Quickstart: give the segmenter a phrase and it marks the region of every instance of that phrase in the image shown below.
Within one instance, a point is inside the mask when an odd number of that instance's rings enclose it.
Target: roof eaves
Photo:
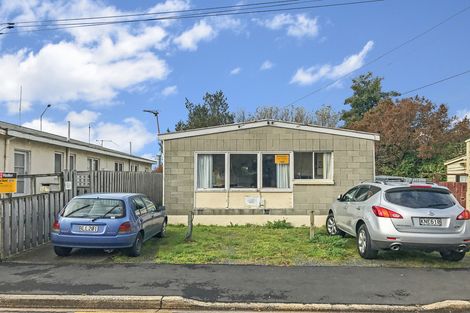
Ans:
[[[380,140],[380,135],[375,133],[371,133],[345,129],[335,128],[331,128],[319,126],[303,124],[272,120],[260,120],[258,121],[253,121],[242,123],[238,123],[188,130],[175,132],[171,132],[159,135],[160,140],[166,140],[184,138],[224,132],[235,131],[242,128],[253,128],[267,126],[271,126],[284,128],[297,129],[307,131],[331,134],[374,140],[376,141]]]

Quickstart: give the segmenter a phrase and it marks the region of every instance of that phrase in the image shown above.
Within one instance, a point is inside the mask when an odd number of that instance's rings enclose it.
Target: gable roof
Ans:
[[[260,120],[256,121],[230,124],[225,125],[202,128],[195,129],[184,131],[171,132],[159,135],[160,140],[168,140],[191,137],[241,130],[248,129],[271,126],[280,128],[300,130],[305,131],[335,135],[356,138],[379,141],[380,137],[379,134],[351,130],[338,128],[333,128],[310,125],[288,122],[272,120]]]
[[[445,161],[444,164],[445,165],[447,166],[448,165],[455,163],[465,162],[466,160],[466,155],[462,155],[464,156],[459,156],[455,158]]]
[[[9,123],[0,121],[0,135],[6,135],[38,142],[66,147],[78,150],[86,151],[104,155],[126,159],[154,165],[155,161],[107,148],[97,145],[57,135]]]

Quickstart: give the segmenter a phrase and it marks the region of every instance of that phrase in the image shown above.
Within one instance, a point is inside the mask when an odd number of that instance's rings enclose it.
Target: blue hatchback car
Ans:
[[[90,194],[74,197],[59,213],[52,227],[51,238],[55,253],[59,256],[68,256],[74,248],[115,249],[126,249],[129,256],[140,256],[143,242],[155,236],[164,237],[168,220],[163,206],[158,208],[144,194],[114,193],[103,193],[101,194]]]

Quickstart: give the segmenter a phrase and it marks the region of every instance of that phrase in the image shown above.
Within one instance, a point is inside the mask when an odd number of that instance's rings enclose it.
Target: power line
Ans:
[[[48,22],[60,22],[67,21],[88,20],[118,18],[128,17],[145,16],[157,15],[168,14],[185,13],[190,12],[199,12],[222,9],[238,8],[249,7],[254,7],[267,4],[285,5],[289,5],[294,3],[307,2],[299,0],[280,0],[274,1],[260,2],[248,4],[231,5],[227,6],[209,7],[197,9],[171,10],[173,11],[148,12],[142,13],[127,14],[113,15],[102,16],[88,17],[66,18],[60,19],[53,19],[38,21],[40,20],[32,21],[21,21],[15,22],[16,25],[21,24],[43,23]],[[316,1],[326,1],[324,0],[313,0]],[[0,23],[0,24],[8,24],[6,23]]]
[[[241,12],[237,9],[235,13],[234,10],[217,11],[208,13],[173,16],[162,17],[141,19],[127,20],[104,22],[71,23],[67,24],[55,24],[59,27],[47,28],[41,28],[32,30],[18,31],[12,31],[2,34],[8,34],[29,32],[46,31],[65,29],[69,28],[88,27],[101,26],[106,25],[119,24],[143,22],[167,20],[173,20],[193,18],[213,17],[217,16],[238,15],[275,12],[285,11],[300,10],[318,8],[332,7],[354,5],[386,1],[384,0],[361,0],[363,1],[358,1],[319,5],[303,6],[278,9],[254,10]],[[18,26],[21,27],[29,27],[27,26]]]
[[[359,70],[372,64],[376,62],[406,45],[420,38],[454,18],[470,9],[470,6],[469,6],[453,14],[436,24],[422,32],[412,37],[391,49],[388,50],[372,60],[368,62],[356,69],[348,72],[342,75],[337,79],[302,96],[289,103],[289,105],[292,105],[323,90],[324,89],[329,87],[335,84],[344,78]]]
[[[212,8],[175,11],[168,11],[169,13],[182,12],[202,11],[202,12],[183,15],[174,15],[161,17],[140,19],[128,19],[111,21],[107,22],[103,21],[78,22],[70,23],[61,23],[49,24],[38,21],[34,24],[24,25],[16,25],[15,28],[26,28],[41,27],[56,26],[54,27],[63,26],[79,26],[83,25],[86,26],[105,25],[123,23],[155,21],[170,19],[180,19],[190,17],[192,18],[210,16],[213,14],[234,13],[238,12],[243,13],[250,13],[246,10],[251,10],[276,7],[289,6],[293,4],[298,4],[324,1],[326,0],[289,0],[288,3],[277,4],[259,5],[255,8],[247,8],[225,9]],[[109,18],[107,17],[99,17],[97,18],[82,18],[85,19],[89,19],[96,20]],[[149,13],[155,16],[155,14],[160,15],[160,13]],[[147,15],[146,13],[142,13],[142,15]],[[72,21],[77,19],[68,19]],[[287,0],[282,1],[286,2]]]
[[[466,74],[470,73],[470,69],[469,69],[465,71],[457,74],[452,75],[434,82],[424,85],[408,91],[401,93],[401,95],[405,95],[422,89],[438,84],[452,79]]]

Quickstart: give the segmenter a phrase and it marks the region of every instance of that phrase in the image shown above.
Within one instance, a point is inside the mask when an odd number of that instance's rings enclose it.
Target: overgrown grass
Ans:
[[[145,243],[142,256],[138,258],[130,258],[120,254],[113,257],[115,262],[147,262],[181,264],[257,264],[290,266],[295,265],[336,265],[369,266],[383,266],[396,267],[400,266],[423,267],[442,267],[446,268],[461,267],[470,267],[470,257],[465,258],[462,262],[454,263],[443,261],[437,253],[432,254],[421,252],[380,252],[378,259],[371,261],[361,259],[357,253],[355,239],[328,236],[323,228],[317,229],[314,240],[309,241],[309,229],[305,227],[293,227],[285,221],[276,221],[263,226],[248,225],[214,226],[207,226],[195,225],[193,232],[193,240],[187,243],[184,239],[187,228],[182,225],[172,225],[168,227],[167,237],[162,239],[153,239]]]

